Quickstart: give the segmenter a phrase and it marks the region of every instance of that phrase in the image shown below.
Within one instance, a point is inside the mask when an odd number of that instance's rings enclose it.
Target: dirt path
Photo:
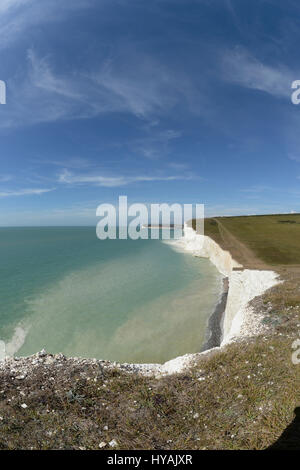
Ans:
[[[253,251],[244,244],[231,233],[218,219],[214,218],[215,222],[218,224],[219,232],[223,242],[223,247],[231,253],[233,257],[238,263],[242,264],[244,268],[255,269],[274,269],[265,263],[254,254]]]

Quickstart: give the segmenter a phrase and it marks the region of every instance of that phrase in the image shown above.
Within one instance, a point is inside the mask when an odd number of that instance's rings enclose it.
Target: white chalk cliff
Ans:
[[[191,354],[184,355],[171,360],[162,365],[152,364],[130,365],[135,369],[137,369],[146,374],[150,373],[158,375],[182,372],[185,368],[193,364],[197,357],[209,354],[213,351],[217,351],[227,344],[231,342],[236,338],[241,337],[254,336],[260,333],[263,329],[261,322],[261,316],[256,314],[253,308],[248,304],[252,299],[263,294],[268,289],[281,282],[278,278],[278,274],[273,271],[267,270],[252,270],[246,269],[234,260],[229,252],[224,250],[208,236],[198,234],[191,228],[185,225],[184,232],[184,236],[175,243],[180,248],[190,252],[195,256],[207,258],[214,264],[221,274],[228,278],[229,282],[229,288],[226,307],[223,320],[223,332],[221,346],[201,353]]]
[[[184,232],[184,236],[181,241],[183,247],[197,256],[208,258],[224,276],[228,277],[229,281],[229,288],[227,302],[223,324],[223,335],[222,344],[229,342],[233,337],[238,336],[241,332],[245,318],[249,311],[248,303],[257,296],[262,294],[268,289],[278,283],[278,276],[274,271],[266,270],[253,270],[245,269],[238,263],[234,260],[229,252],[224,250],[208,236],[197,234],[192,228],[185,225]]]

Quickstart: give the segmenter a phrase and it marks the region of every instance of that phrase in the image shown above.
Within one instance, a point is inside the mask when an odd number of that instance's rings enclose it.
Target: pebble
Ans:
[[[118,444],[116,440],[114,439],[109,442],[110,447],[114,447],[113,448],[117,446]]]
[[[37,356],[41,358],[46,356],[47,354],[45,349],[42,349],[41,351],[37,353]]]
[[[106,446],[108,444],[106,442],[102,442],[99,444],[99,448],[102,448]]]

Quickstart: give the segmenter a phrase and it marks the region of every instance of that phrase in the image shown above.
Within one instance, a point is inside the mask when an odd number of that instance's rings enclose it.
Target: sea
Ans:
[[[209,260],[197,257],[179,248],[175,240],[150,239],[98,240],[95,227],[27,227],[23,228],[0,228],[0,340],[5,343],[6,355],[27,356],[44,349],[49,353],[62,353],[69,356],[101,359],[122,362],[145,363],[162,363],[178,356],[201,351],[208,337],[208,321],[220,298],[222,277]]]

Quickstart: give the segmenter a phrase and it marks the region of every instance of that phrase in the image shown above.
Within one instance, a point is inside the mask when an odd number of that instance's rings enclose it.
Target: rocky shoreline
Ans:
[[[227,277],[223,279],[223,289],[221,297],[212,315],[210,316],[208,326],[208,339],[202,347],[201,352],[220,346],[221,344],[223,333],[223,324],[226,307],[228,295],[229,287],[229,281]]]

